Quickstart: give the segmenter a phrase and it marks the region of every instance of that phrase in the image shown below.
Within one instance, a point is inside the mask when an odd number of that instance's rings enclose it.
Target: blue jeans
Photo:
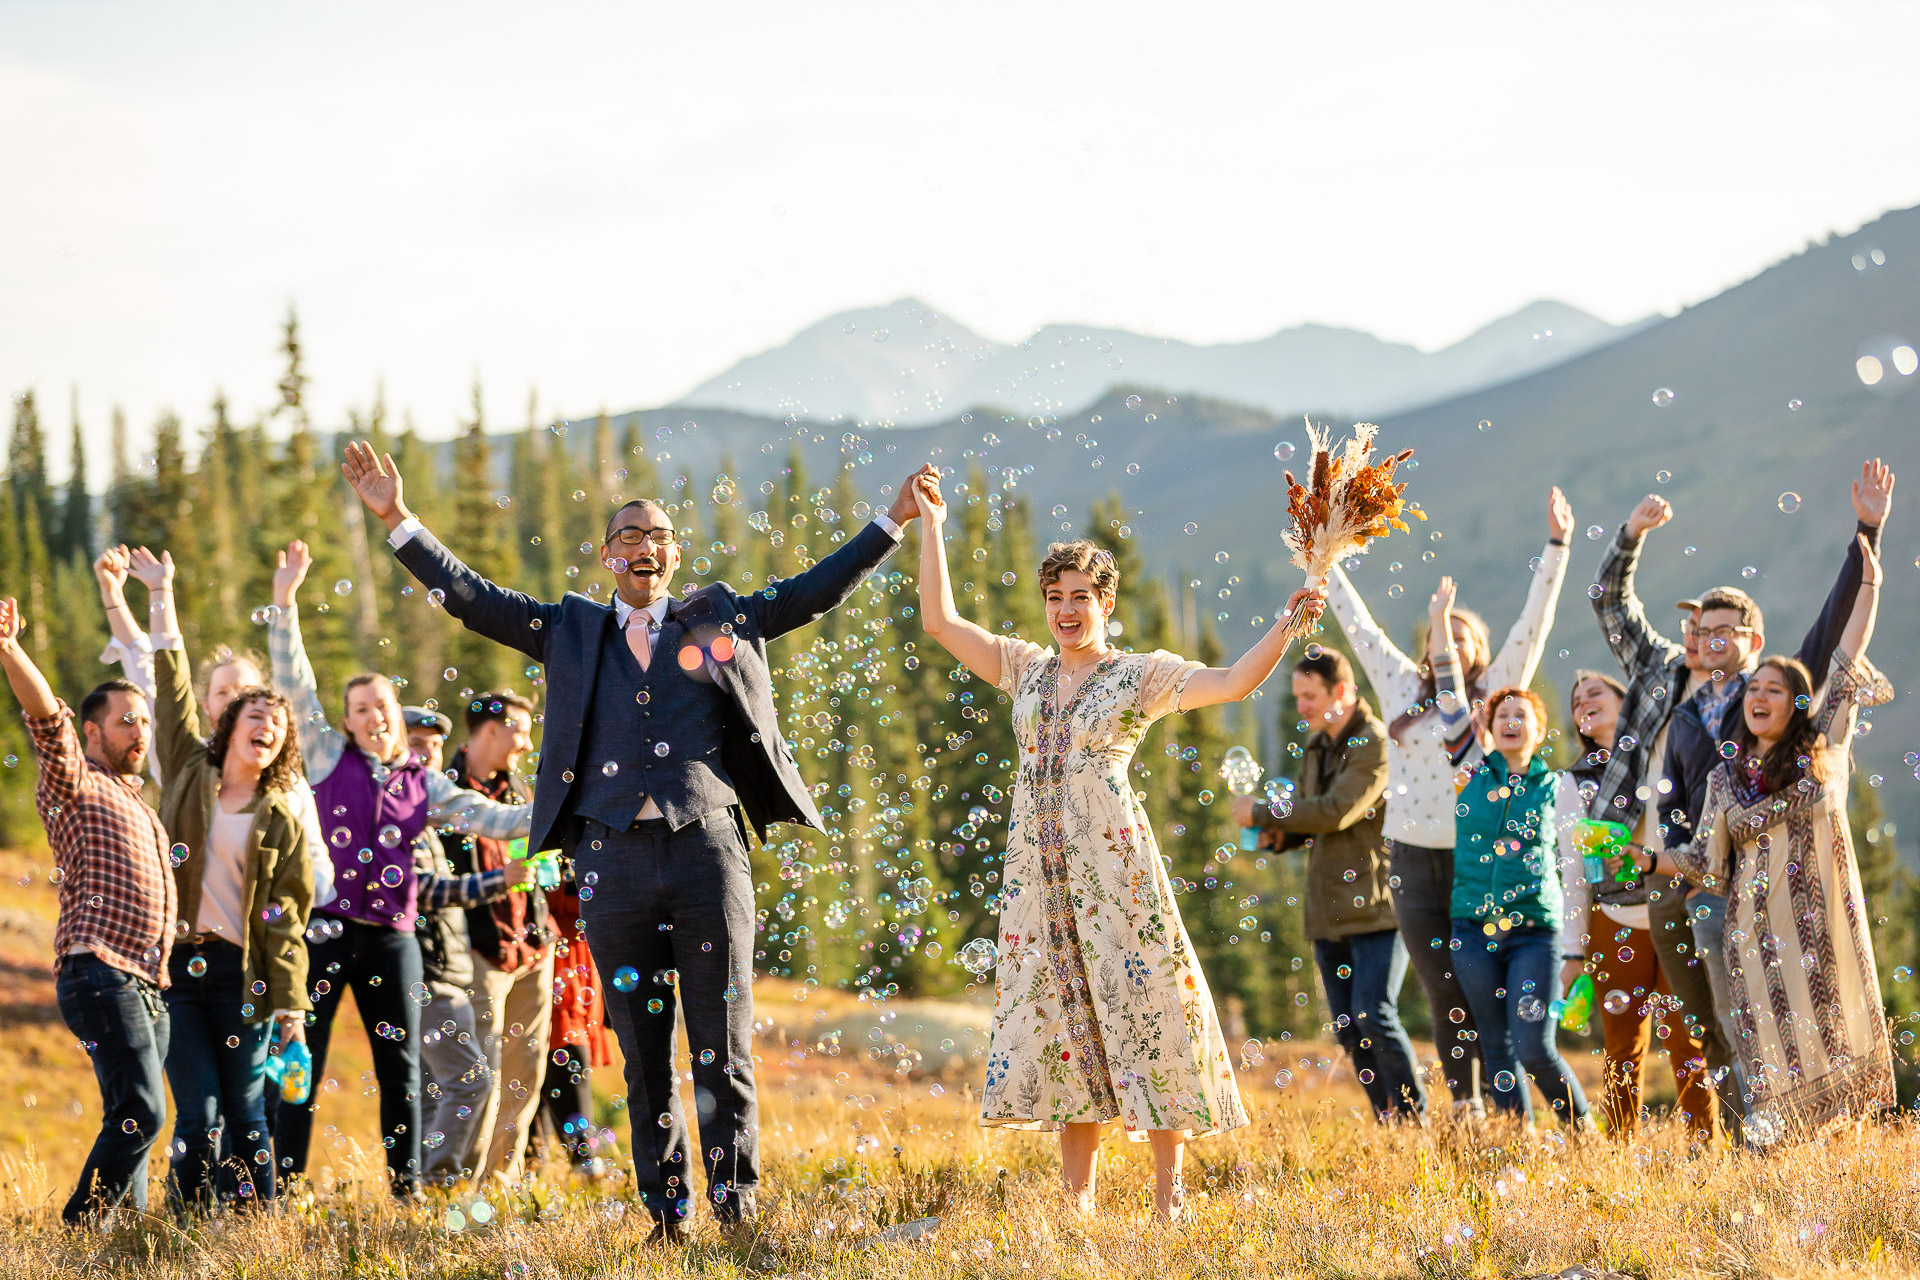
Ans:
[[[62,957],[56,985],[57,1005],[67,1026],[88,1049],[102,1099],[102,1127],[85,1162],[78,1186],[62,1211],[63,1222],[75,1225],[92,1212],[111,1209],[127,1198],[142,1213],[147,1207],[147,1159],[165,1120],[163,1069],[169,1038],[169,1017],[158,985],[105,963],[89,953]]]
[[[421,1009],[408,993],[424,976],[420,947],[413,932],[329,916],[345,926],[340,936],[308,944],[310,993],[315,1007],[308,1020],[307,1043],[313,1062],[313,1090],[303,1104],[280,1101],[274,1130],[283,1175],[306,1174],[316,1105],[321,1096],[333,1021],[349,984],[370,1043],[373,1069],[379,1095],[379,1119],[391,1183],[396,1194],[409,1195],[420,1177],[422,1142],[421,1068],[420,1063]]]
[[[1416,1053],[1398,1017],[1397,1002],[1410,958],[1398,931],[1391,929],[1334,940],[1316,940],[1313,948],[1339,1041],[1348,1052],[1377,1118],[1414,1117],[1423,1112],[1427,1101],[1418,1073]]]
[[[231,1167],[234,1188],[241,1199],[267,1200],[275,1196],[276,1183],[265,1109],[265,1080],[270,1010],[262,1007],[266,998],[248,994],[240,947],[214,937],[199,944],[176,944],[169,964],[170,985],[165,997],[173,1028],[165,1064],[175,1103],[175,1138],[172,1165],[174,1199],[187,1207],[208,1208],[216,1198],[215,1167]],[[256,1021],[242,1015],[244,1004],[253,1004]],[[195,961],[205,961],[203,972],[194,974]]]
[[[1554,930],[1528,926],[1488,938],[1480,920],[1454,919],[1455,966],[1478,1029],[1483,1062],[1491,1084],[1493,1105],[1501,1111],[1531,1117],[1531,1099],[1526,1080],[1530,1075],[1561,1119],[1580,1119],[1590,1111],[1578,1082],[1554,1043],[1555,1024],[1546,1007],[1559,997],[1557,936]]]
[[[1686,899],[1695,954],[1706,973],[1713,998],[1715,1018],[1729,1050],[1729,1064],[1741,1100],[1745,1100],[1745,1045],[1737,1032],[1725,946],[1726,896],[1696,890]]]

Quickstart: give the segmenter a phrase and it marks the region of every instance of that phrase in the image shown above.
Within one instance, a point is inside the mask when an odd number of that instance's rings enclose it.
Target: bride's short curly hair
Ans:
[[[1111,552],[1089,540],[1081,539],[1070,542],[1057,542],[1050,545],[1037,573],[1042,593],[1058,582],[1063,572],[1076,571],[1088,576],[1096,596],[1110,602],[1116,598],[1120,577],[1119,572]]]

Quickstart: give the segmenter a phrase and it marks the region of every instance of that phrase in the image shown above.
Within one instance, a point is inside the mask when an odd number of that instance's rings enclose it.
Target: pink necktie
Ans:
[[[651,614],[644,610],[637,609],[630,612],[626,632],[629,647],[643,671],[649,668],[652,644],[651,635]]]

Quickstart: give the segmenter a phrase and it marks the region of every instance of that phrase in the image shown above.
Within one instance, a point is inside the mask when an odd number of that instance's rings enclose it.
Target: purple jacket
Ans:
[[[418,893],[411,846],[429,821],[429,801],[424,767],[411,762],[388,770],[384,779],[376,779],[369,759],[360,750],[348,748],[330,774],[314,788],[317,809],[335,873],[337,897],[324,911],[374,925],[409,931],[414,929]]]

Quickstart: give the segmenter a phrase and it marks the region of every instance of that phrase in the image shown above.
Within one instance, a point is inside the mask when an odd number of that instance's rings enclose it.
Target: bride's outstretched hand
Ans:
[[[947,514],[947,508],[939,487],[938,475],[924,473],[915,477],[913,496],[918,506],[921,517],[930,524],[943,524]]]
[[[1296,589],[1289,597],[1286,608],[1286,618],[1295,618],[1304,613],[1309,622],[1317,621],[1324,611],[1327,601],[1326,587],[1323,583]]]

